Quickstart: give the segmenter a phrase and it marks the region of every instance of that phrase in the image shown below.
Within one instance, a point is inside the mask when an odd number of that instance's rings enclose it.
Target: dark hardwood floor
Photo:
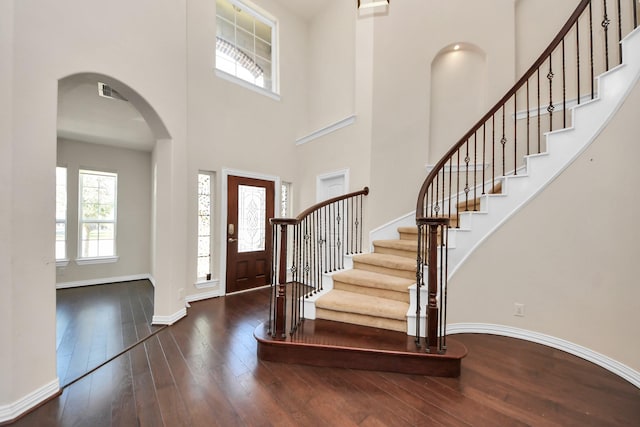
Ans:
[[[134,344],[142,340],[161,328],[161,326],[152,326],[154,289],[149,280],[141,280],[109,284],[56,290],[57,368],[61,386],[68,384]]]
[[[15,426],[270,426],[534,426],[640,426],[640,390],[604,369],[560,351],[516,339],[485,335],[456,335],[470,351],[463,364],[460,378],[438,378],[415,375],[293,365],[259,361],[256,356],[256,341],[253,336],[254,328],[264,320],[268,307],[267,290],[260,290],[194,303],[185,318],[156,334],[131,350],[66,388],[61,395],[16,422]]]

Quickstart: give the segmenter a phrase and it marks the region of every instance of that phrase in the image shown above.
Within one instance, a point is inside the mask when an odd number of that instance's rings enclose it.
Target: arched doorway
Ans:
[[[58,80],[57,155],[58,167],[65,169],[66,183],[65,211],[57,221],[56,281],[59,295],[64,293],[73,303],[58,306],[57,324],[58,376],[63,386],[153,333],[154,291],[149,281],[154,282],[157,233],[156,211],[157,175],[171,173],[158,166],[157,141],[165,145],[171,142],[169,132],[156,112],[139,93],[123,82],[106,75],[97,73],[78,73]]]

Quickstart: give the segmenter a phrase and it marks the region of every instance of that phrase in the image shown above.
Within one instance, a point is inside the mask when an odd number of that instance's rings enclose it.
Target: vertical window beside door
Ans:
[[[87,170],[79,170],[79,258],[100,258],[116,256],[116,231],[117,209],[117,173]]]
[[[200,172],[198,175],[198,242],[197,265],[197,279],[201,282],[211,279],[212,269],[212,247],[213,243],[212,234],[212,196],[213,174],[209,172]]]

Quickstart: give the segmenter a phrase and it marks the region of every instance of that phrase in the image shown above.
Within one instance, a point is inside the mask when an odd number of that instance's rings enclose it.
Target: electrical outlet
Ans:
[[[523,317],[525,316],[525,308],[524,304],[519,303],[515,303],[514,306],[514,316]]]

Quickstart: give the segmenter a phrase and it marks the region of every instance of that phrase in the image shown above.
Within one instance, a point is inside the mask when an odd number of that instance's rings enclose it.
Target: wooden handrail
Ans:
[[[455,144],[451,148],[440,160],[428,175],[423,184],[419,193],[416,212],[416,219],[424,218],[421,214],[425,195],[430,185],[452,157],[474,134],[480,130],[485,123],[501,109],[510,98],[532,77],[559,45],[566,36],[587,7],[591,2],[591,0],[581,0],[577,7],[556,36],[529,69],[499,101]]]
[[[344,256],[361,253],[363,244],[363,207],[362,198],[369,194],[369,188],[365,187],[361,190],[325,200],[306,209],[294,218],[273,218],[269,220],[273,228],[272,255],[272,274],[270,306],[269,333],[275,338],[283,339],[287,332],[292,333],[298,328],[304,318],[304,300],[323,290],[323,274],[332,272],[345,268]]]
[[[501,179],[511,174],[518,175],[526,165],[525,157],[543,152],[542,138],[545,132],[567,127],[567,91],[579,105],[584,97],[593,99],[595,95],[594,76],[610,69],[614,51],[618,51],[618,59],[622,62],[622,49],[610,49],[616,42],[621,43],[624,31],[638,26],[636,0],[580,0],[577,6],[555,37],[522,76],[488,112],[448,150],[426,177],[418,194],[415,217],[418,228],[418,250],[416,274],[417,287],[428,286],[427,322],[425,331],[429,348],[436,346],[438,351],[446,351],[446,342],[434,339],[446,336],[446,294],[448,274],[448,226],[459,227],[460,212],[478,209],[478,195],[501,191]],[[420,319],[420,292],[418,288],[416,318]],[[420,342],[420,321],[416,325],[416,341]],[[588,78],[591,83],[581,87],[581,80]],[[622,5],[622,1],[634,3]]]
[[[348,199],[356,196],[369,194],[369,187],[364,187],[363,189],[358,191],[346,194],[325,200],[318,203],[306,209],[300,213],[297,217],[293,218],[273,218],[269,220],[271,224],[282,224],[293,225],[298,224],[306,217],[315,211],[317,211],[322,208],[336,202]]]

